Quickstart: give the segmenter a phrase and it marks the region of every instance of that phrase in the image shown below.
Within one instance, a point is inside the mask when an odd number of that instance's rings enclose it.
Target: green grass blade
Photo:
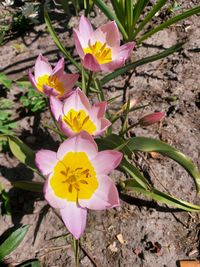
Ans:
[[[134,31],[136,24],[145,7],[149,1],[150,0],[138,0],[133,10],[133,18],[132,27],[132,31]]]
[[[126,65],[125,66],[118,69],[112,73],[107,75],[102,79],[100,81],[102,86],[113,79],[139,66],[164,58],[178,51],[182,48],[183,44],[184,43],[180,43],[173,46],[158,54],[153,55],[142,59]]]
[[[195,14],[200,13],[200,6],[198,6],[194,8],[184,12],[183,13],[172,18],[163,23],[156,27],[146,33],[139,39],[138,43],[140,43],[142,42],[151,36],[159,31],[160,31],[173,24],[179,21],[187,18]]]
[[[126,180],[124,183],[125,188],[133,190],[139,193],[141,193],[150,198],[155,200],[159,202],[166,203],[164,204],[170,205],[179,209],[186,210],[184,211],[199,212],[200,210],[200,206],[196,205],[190,203],[177,198],[170,195],[166,193],[162,192],[155,188],[151,188],[151,190],[147,190],[141,187],[142,186],[138,184],[136,180],[132,179],[128,179],[130,180]]]
[[[156,152],[168,157],[172,159],[181,165],[193,178],[195,182],[198,194],[200,191],[200,172],[190,159],[182,153],[169,145],[159,140],[143,137],[134,137],[130,139],[127,145],[131,151],[135,152],[133,151],[152,152]]]
[[[48,28],[50,34],[52,38],[59,50],[63,53],[65,57],[69,59],[69,61],[79,70],[80,74],[82,70],[81,67],[73,58],[64,47],[60,41],[54,29],[53,28],[52,24],[47,11],[45,10],[44,12],[44,16],[45,22]]]
[[[123,36],[124,40],[128,40],[128,36],[123,26],[114,14],[111,12],[109,7],[101,0],[94,0],[94,2],[105,15],[111,20],[115,20],[119,29]]]
[[[125,15],[124,10],[122,6],[119,2],[115,0],[111,0],[111,1],[115,14],[122,25],[123,25],[123,26],[125,30],[125,25],[124,21],[125,23],[124,19]]]
[[[168,1],[166,0],[159,0],[153,7],[151,10],[139,25],[135,32],[134,33],[133,38],[137,37],[136,36],[144,27],[153,17],[165,4]]]
[[[0,246],[0,262],[8,255],[17,248],[24,238],[29,228],[29,225],[25,225],[16,230],[12,233],[11,234]]]

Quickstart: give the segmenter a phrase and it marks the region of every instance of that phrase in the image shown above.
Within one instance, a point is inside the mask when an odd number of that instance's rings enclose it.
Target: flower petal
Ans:
[[[108,127],[112,124],[109,120],[105,118],[101,118],[96,124],[98,127],[98,128],[94,133],[93,135],[96,136],[102,135]],[[100,120],[100,124],[99,122]]]
[[[70,109],[73,109],[78,111],[82,109],[87,113],[91,110],[91,106],[88,99],[84,93],[79,89],[81,88],[78,88],[74,91],[73,91],[67,99],[65,99],[63,107],[63,113],[66,114],[67,114]]]
[[[58,92],[53,88],[48,86],[49,85],[43,85],[43,93],[47,95],[48,96],[58,96]]]
[[[60,198],[55,195],[53,190],[50,184],[50,182],[51,176],[47,178],[45,182],[43,190],[45,199],[46,199],[49,204],[50,205],[54,208],[58,209],[65,208],[67,203],[67,200],[65,199]]]
[[[87,132],[83,131],[78,134],[71,137],[62,143],[59,148],[57,152],[57,158],[61,160],[62,160],[65,155],[69,152],[85,152],[91,161],[97,154],[98,153],[98,149],[97,145],[92,137]]]
[[[79,27],[79,32],[81,36],[83,42],[82,45],[83,47],[87,47],[88,46],[88,42],[92,33],[93,33],[93,29],[91,24],[89,20],[83,15],[82,15],[80,20]]]
[[[74,135],[75,133],[70,129],[72,128],[68,127],[68,125],[63,121],[62,116],[63,115],[61,115],[58,120],[58,123],[61,130],[64,134],[65,135],[69,137]]]
[[[113,49],[113,56],[114,60],[116,60],[120,58],[123,58],[125,60],[129,57],[130,57],[132,51],[135,45],[135,43],[134,42],[130,42],[128,43],[127,43],[121,46],[117,49]]]
[[[115,22],[116,21],[111,21],[113,22],[108,22],[108,23],[104,25],[99,28],[102,32],[106,33],[106,40],[107,44],[111,47],[118,46],[120,45],[120,34],[117,26]]]
[[[80,207],[74,202],[67,202],[67,203],[66,207],[60,210],[61,215],[64,222],[67,228],[72,235],[77,239],[79,239],[83,233],[85,229],[86,225],[87,214],[87,210]]]
[[[92,163],[94,167],[97,174],[107,174],[109,173],[119,165],[122,159],[123,155],[121,152],[114,150],[106,150],[104,151],[98,152],[98,153],[95,158],[92,159]]]
[[[73,88],[79,77],[79,74],[68,74],[64,73],[60,78],[59,80],[62,84],[65,89],[65,93],[67,93]]]
[[[59,78],[63,75],[64,71],[64,58],[61,58],[57,63],[52,72],[51,76],[55,76]]]
[[[39,150],[36,154],[35,159],[35,163],[36,165],[43,175],[47,175],[51,173],[52,172],[54,167],[58,160],[57,159],[56,152],[54,152],[50,150]]]
[[[37,82],[38,77],[45,75],[45,74],[50,75],[52,72],[52,68],[48,61],[45,57],[41,56],[43,55],[41,54],[40,53],[36,61],[35,66],[35,79]]]
[[[94,210],[104,210],[104,209],[116,207],[120,205],[119,202],[119,197],[117,189],[114,183],[108,176],[104,175],[98,175],[98,179],[99,185],[97,189],[94,193],[92,197],[88,200],[79,199],[79,205],[84,208],[88,208]]]
[[[101,70],[107,72],[111,72],[124,65],[125,64],[125,60],[124,58],[121,58],[114,60],[106,64],[102,64],[101,66]]]
[[[42,92],[38,90],[36,80],[35,82],[35,78],[32,73],[31,69],[30,68],[28,74],[29,75],[29,79],[32,85],[37,91],[41,93]]]
[[[100,118],[104,116],[107,106],[107,102],[105,100],[104,102],[100,102],[96,103],[92,106],[91,115],[93,118],[97,117],[95,118]]]
[[[50,108],[53,115],[56,120],[58,121],[59,118],[62,114],[62,102],[57,98],[53,96],[50,96]]]
[[[83,61],[83,65],[85,68],[90,70],[94,72],[97,72],[101,70],[101,68],[99,64],[96,59],[95,59],[93,55],[89,54],[86,54]]]
[[[84,52],[82,48],[82,44],[84,44],[83,38],[81,38],[81,37],[78,31],[74,29],[73,31],[73,35],[74,43],[78,54],[83,60],[84,56]],[[86,44],[85,46],[87,46]],[[82,43],[81,41],[82,40]]]

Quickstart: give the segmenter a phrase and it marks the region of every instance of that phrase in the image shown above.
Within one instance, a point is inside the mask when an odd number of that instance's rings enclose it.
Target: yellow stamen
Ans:
[[[89,44],[89,46],[83,49],[84,53],[87,54],[92,54],[95,58],[99,64],[105,64],[111,61],[112,61],[112,51],[109,47],[108,48],[106,43],[102,44],[101,42],[97,41],[93,45]]]
[[[63,120],[72,130],[72,131],[77,133],[83,130],[87,131],[88,133],[92,135],[96,130],[96,126],[95,125],[90,118],[86,113],[84,110],[75,111],[74,109],[70,109],[67,114],[63,116]]]
[[[50,77],[49,75],[45,74],[45,75],[38,77],[37,83],[37,87],[42,93],[43,91],[43,86],[46,85],[50,87],[55,89],[58,93],[60,95],[64,94],[65,89],[62,84],[57,77]]]
[[[98,187],[98,182],[96,177],[96,173],[90,161],[85,152],[68,152],[62,160],[58,162],[54,168],[54,173],[50,180],[50,183],[55,195],[60,198],[75,202],[79,199],[90,199]]]

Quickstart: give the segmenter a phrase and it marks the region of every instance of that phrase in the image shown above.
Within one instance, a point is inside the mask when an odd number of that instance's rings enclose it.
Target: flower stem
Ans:
[[[79,239],[75,239],[74,237],[74,243],[75,257],[75,263],[76,265],[74,266],[78,267],[79,265]]]
[[[86,95],[88,96],[89,95],[90,87],[92,81],[93,75],[93,71],[90,71],[88,80],[86,90]]]

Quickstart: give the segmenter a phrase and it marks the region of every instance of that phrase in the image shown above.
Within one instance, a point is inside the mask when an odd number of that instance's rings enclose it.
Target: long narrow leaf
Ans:
[[[192,204],[188,202],[181,200],[166,193],[164,193],[155,188],[151,188],[151,190],[146,190],[139,185],[136,180],[132,179],[128,179],[130,180],[126,180],[124,183],[126,189],[130,189],[143,194],[146,196],[159,202],[161,202],[186,211],[199,212],[200,210],[200,206]]]
[[[115,20],[121,33],[122,33],[124,39],[127,40],[128,40],[128,36],[124,28],[120,22],[115,15],[111,12],[109,7],[101,0],[94,0],[94,2],[105,15],[111,20]]]
[[[102,79],[100,81],[102,86],[113,79],[139,66],[164,58],[182,49],[183,43],[180,43],[173,46],[158,54],[153,55],[142,59],[126,65],[125,66],[118,69],[112,73],[107,75]]]
[[[132,30],[134,31],[135,26],[137,22],[145,7],[149,1],[150,0],[138,0],[133,11],[133,17]]]
[[[151,10],[139,25],[139,26],[134,33],[133,38],[133,40],[136,36],[144,27],[153,17],[165,4],[168,1],[166,0],[158,0],[156,4],[155,4]]]
[[[154,34],[177,22],[198,13],[200,13],[200,6],[198,6],[194,8],[184,12],[183,13],[176,16],[170,19],[156,27],[149,31],[140,38],[138,42],[139,43],[143,42],[145,40]]]
[[[189,158],[179,151],[167,144],[159,140],[143,137],[134,137],[130,139],[127,145],[128,146],[130,150],[134,151],[151,152],[157,152],[170,158],[174,160],[182,166],[194,179],[198,193],[199,193],[200,189],[200,173],[197,168],[192,162]]]
[[[47,11],[45,9],[44,13],[44,16],[45,22],[47,26],[52,38],[60,51],[64,54],[79,71],[80,73],[81,71],[81,67],[73,58],[64,47],[60,41],[54,29],[53,28],[52,24]]]
[[[0,246],[0,262],[8,255],[17,248],[24,238],[29,228],[29,225],[24,225],[12,233]]]

